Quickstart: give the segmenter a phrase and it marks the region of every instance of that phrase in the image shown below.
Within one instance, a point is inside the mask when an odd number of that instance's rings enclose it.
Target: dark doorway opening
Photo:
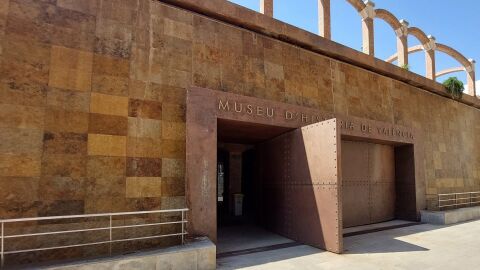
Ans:
[[[264,196],[263,181],[261,174],[262,167],[260,160],[261,149],[259,144],[291,130],[290,128],[262,125],[258,124],[218,119],[217,150],[217,254],[221,256],[228,253],[275,246],[293,242],[293,241],[270,231],[266,228],[265,211],[268,211],[263,201]]]

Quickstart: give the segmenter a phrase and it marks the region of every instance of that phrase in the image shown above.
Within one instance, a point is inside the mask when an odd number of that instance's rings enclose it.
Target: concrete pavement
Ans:
[[[449,226],[424,224],[385,231],[348,237],[344,241],[346,251],[345,254],[339,255],[327,252],[304,245],[237,256],[221,258],[217,260],[217,269],[270,269],[274,270],[301,269],[420,269],[480,269],[480,220]]]

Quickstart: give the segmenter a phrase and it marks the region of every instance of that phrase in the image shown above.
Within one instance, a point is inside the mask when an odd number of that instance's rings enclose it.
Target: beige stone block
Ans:
[[[126,156],[126,137],[124,136],[107,135],[97,134],[88,134],[88,155],[107,156]]]
[[[24,79],[29,81],[29,83],[22,83],[14,78],[9,78],[11,79],[1,82],[0,83],[0,99],[2,103],[9,104],[14,104],[28,106],[36,106],[40,107],[44,106],[47,94],[47,87],[42,84],[38,84],[27,78]]]
[[[131,98],[143,99],[147,99],[146,96],[147,83],[145,81],[137,80],[130,80],[129,83],[129,89],[128,96]]]
[[[62,110],[58,110],[53,108],[49,108],[46,112],[45,117],[45,130],[50,131],[70,132],[79,133],[87,133],[88,129],[88,123],[89,117],[88,113],[82,112],[75,112]]]
[[[123,96],[128,96],[128,87],[129,79],[124,77],[119,77],[107,75],[102,75],[94,74],[92,78],[92,92],[96,92],[110,95]]]
[[[191,40],[193,35],[193,29],[192,25],[185,23],[165,18],[164,21],[164,31],[165,35],[176,37],[187,40]]]
[[[157,139],[137,137],[127,137],[127,157],[139,157],[158,158],[162,158],[162,139]]]
[[[185,123],[181,122],[174,122],[162,121],[162,139],[175,140],[184,140],[186,136],[185,134],[186,127]]]
[[[55,88],[49,88],[47,94],[47,105],[54,108],[64,110],[70,111],[89,112],[90,100],[90,92],[84,92],[64,90]]]
[[[165,178],[162,178],[162,196],[181,196],[185,195],[185,179],[183,178],[163,177]]]
[[[138,118],[128,117],[128,136],[133,137],[138,137],[147,138],[158,139],[162,138],[162,121],[153,119],[142,118]]]
[[[174,122],[185,122],[186,120],[186,109],[184,105],[167,103],[163,103],[162,106],[162,120]]]
[[[5,104],[0,104],[0,127],[26,128],[35,129],[42,129],[44,125],[44,119],[45,113],[44,108],[38,107],[24,106]]]
[[[42,157],[42,177],[46,176],[59,177],[71,177],[77,179],[81,178],[86,176],[87,156],[83,155],[75,154],[58,154],[44,153]]]
[[[137,1],[126,1],[106,0],[102,0],[102,10],[97,13],[99,17],[106,18],[123,24],[127,24],[127,25],[132,23],[136,17],[134,11],[137,9],[138,3]]]
[[[306,84],[303,88],[302,92],[302,96],[313,100],[317,98],[318,96],[318,88],[316,87],[310,86],[306,86]]]
[[[160,67],[156,68],[152,67],[150,79],[153,82],[164,85],[185,88],[189,87],[192,83],[192,73],[188,71],[185,71]]]
[[[29,154],[37,156],[40,156],[42,152],[43,136],[43,131],[38,129],[29,129],[7,128],[0,128],[0,154]]]
[[[167,158],[182,158],[184,159],[186,155],[186,147],[185,140],[162,140],[162,157]]]
[[[94,56],[93,69],[93,73],[97,75],[107,75],[117,77],[129,77],[129,61],[125,59],[96,54]]]
[[[0,69],[2,74],[2,80],[9,81],[12,87],[17,87],[25,85],[29,86],[35,82],[42,85],[48,84],[50,56],[51,47],[44,43],[34,41],[31,39],[16,35],[9,34],[2,37],[0,44],[3,44],[3,62]]]
[[[92,93],[91,95],[90,112],[93,113],[106,114],[110,115],[127,116],[128,114],[128,98],[126,97],[108,95],[97,93]]]
[[[39,177],[0,177],[0,202],[3,203],[5,202],[14,204],[20,202],[33,202],[38,200],[38,193]]]
[[[273,79],[283,80],[284,78],[284,70],[282,65],[280,65],[267,61],[266,60],[264,65],[265,71],[266,78],[267,77]]]
[[[439,143],[439,150],[441,153],[445,153],[447,152],[446,148],[446,144],[444,143]]]
[[[126,177],[126,197],[129,198],[155,197],[162,197],[162,184],[161,186],[162,181],[161,177]]]
[[[80,1],[76,0],[57,0],[57,6],[68,9],[88,14],[93,15],[97,14],[96,13],[97,5],[97,0],[84,0]]]
[[[39,156],[23,155],[0,155],[0,176],[6,176],[29,177],[33,177],[40,176],[41,170],[41,161]]]
[[[186,101],[186,92],[185,88],[173,86],[151,83],[145,92],[145,98],[150,100],[161,101],[165,103],[169,103],[180,104],[185,105]]]
[[[92,66],[93,60],[93,53],[84,51],[78,50],[57,46],[52,46],[51,54],[50,67],[49,86],[72,90],[83,91],[90,91],[91,89]]]
[[[162,197],[161,204],[162,209],[178,209],[185,208],[186,205],[184,196],[175,196],[171,197]]]
[[[443,168],[442,163],[443,162],[442,157],[440,152],[436,151],[433,152],[434,164],[434,168],[437,169],[441,169]]]
[[[185,162],[184,160],[176,159],[163,158],[162,161],[162,177],[184,177],[185,173]]]

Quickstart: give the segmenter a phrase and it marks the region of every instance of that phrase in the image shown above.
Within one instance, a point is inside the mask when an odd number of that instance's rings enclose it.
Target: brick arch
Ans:
[[[351,5],[359,12],[360,12],[366,7],[365,3],[359,0],[347,0],[347,2]]]
[[[401,27],[402,27],[402,25],[398,19],[391,13],[388,11],[384,9],[376,9],[375,12],[375,18],[377,18],[381,19],[391,26],[394,31]]]
[[[413,35],[415,37],[420,41],[422,45],[428,43],[429,41],[429,39],[427,35],[420,29],[416,27],[409,27],[408,29],[408,33],[409,35]]]

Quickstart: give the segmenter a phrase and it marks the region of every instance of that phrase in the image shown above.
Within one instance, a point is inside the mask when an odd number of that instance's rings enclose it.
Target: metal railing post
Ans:
[[[111,256],[112,252],[112,215],[110,215],[109,218],[109,253]]]
[[[182,220],[180,221],[182,221],[181,225],[182,229],[181,231],[182,245],[184,244],[184,223],[185,225],[184,216],[184,211],[182,210],[181,212],[182,216]]]
[[[3,268],[4,264],[4,222],[1,222],[1,262],[0,267]]]

